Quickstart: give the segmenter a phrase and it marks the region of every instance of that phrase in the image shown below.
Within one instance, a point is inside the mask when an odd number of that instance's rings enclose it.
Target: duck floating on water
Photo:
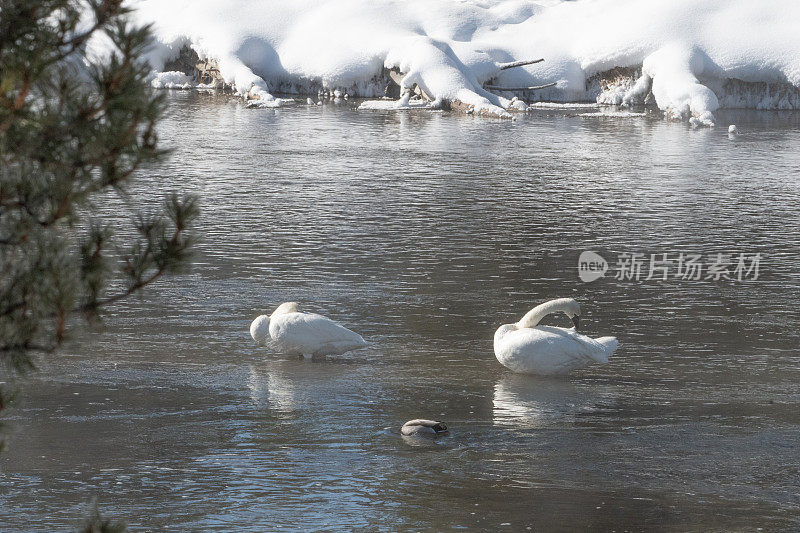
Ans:
[[[449,432],[447,425],[438,421],[422,419],[416,419],[406,422],[401,429],[402,436],[424,437],[434,438],[435,437],[447,435]]]

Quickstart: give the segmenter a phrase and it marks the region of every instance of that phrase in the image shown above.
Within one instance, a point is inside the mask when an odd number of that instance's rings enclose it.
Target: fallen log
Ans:
[[[403,78],[405,77],[406,73],[401,73],[398,69],[394,68],[389,70],[389,75],[391,79],[397,86],[402,87]],[[421,89],[416,83],[409,89],[415,94],[419,96],[430,102],[434,101],[434,98]]]

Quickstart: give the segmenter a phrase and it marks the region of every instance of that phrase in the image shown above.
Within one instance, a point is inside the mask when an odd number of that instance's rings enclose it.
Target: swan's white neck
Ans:
[[[561,298],[549,301],[539,305],[523,316],[523,318],[515,325],[519,328],[532,328],[538,325],[541,320],[548,315],[563,311],[570,318],[579,313],[579,308],[577,302],[570,298]]]

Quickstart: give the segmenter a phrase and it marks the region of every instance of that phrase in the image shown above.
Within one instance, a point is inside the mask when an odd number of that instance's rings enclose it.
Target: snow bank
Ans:
[[[505,87],[525,87],[555,82],[555,87],[523,95],[529,98],[562,102],[595,101],[629,106],[651,100],[671,118],[711,123],[711,113],[719,107],[787,108],[800,107],[800,2],[793,0],[581,0],[575,1],[479,0],[249,0],[133,0],[139,21],[154,23],[157,40],[148,58],[157,71],[188,45],[202,58],[216,58],[221,76],[241,94],[257,98],[265,105],[282,105],[271,92],[305,93],[338,89],[353,96],[382,97],[389,68],[403,73],[401,89],[416,88],[435,101],[460,102],[475,110],[503,114],[513,101],[483,89],[486,82]],[[619,67],[630,67],[640,75],[597,85],[593,78]],[[501,63],[541,57],[546,62],[500,71]]]

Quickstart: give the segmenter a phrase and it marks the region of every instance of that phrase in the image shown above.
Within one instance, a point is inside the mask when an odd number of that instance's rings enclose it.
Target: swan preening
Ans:
[[[361,336],[328,318],[314,313],[301,312],[296,302],[288,302],[280,305],[270,316],[264,315],[259,316],[251,323],[250,334],[257,343],[264,345],[268,344],[278,352],[295,355],[312,356],[337,355],[366,346],[367,344]]]
[[[416,419],[406,422],[401,428],[401,433],[403,436],[420,437],[436,437],[446,435],[448,434],[448,429],[446,424],[438,421],[422,419]]]
[[[514,372],[544,375],[562,374],[597,363],[607,363],[609,358],[617,348],[619,342],[613,337],[602,337],[594,339],[577,332],[580,314],[580,305],[572,298],[561,298],[544,303],[531,310],[518,323],[502,325],[496,332],[494,338],[494,346],[495,354],[499,362]],[[550,326],[542,326],[538,323],[546,316],[557,312],[562,312],[571,318],[575,327],[570,329]]]

